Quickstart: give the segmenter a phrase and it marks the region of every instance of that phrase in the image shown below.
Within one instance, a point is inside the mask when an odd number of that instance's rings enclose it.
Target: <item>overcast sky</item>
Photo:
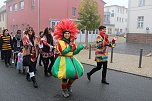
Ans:
[[[106,6],[111,5],[118,5],[128,7],[128,0],[103,0],[107,3]],[[7,1],[5,0],[0,0],[0,8],[3,4],[4,6],[4,1]]]
[[[4,5],[4,1],[7,1],[5,0],[0,0],[0,7]]]
[[[106,6],[113,5],[115,5],[124,6],[128,8],[128,0],[104,0],[105,3],[106,1]]]

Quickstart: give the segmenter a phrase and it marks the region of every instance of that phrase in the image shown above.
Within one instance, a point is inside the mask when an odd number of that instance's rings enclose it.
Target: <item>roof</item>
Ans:
[[[3,5],[0,9],[0,13],[7,11],[6,10],[6,5]]]
[[[109,5],[111,6],[105,6],[105,8],[108,7],[119,7],[127,9],[125,6],[113,5]]]

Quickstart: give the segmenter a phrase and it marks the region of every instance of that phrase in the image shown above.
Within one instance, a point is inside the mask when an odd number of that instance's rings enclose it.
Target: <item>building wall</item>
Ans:
[[[33,27],[37,35],[38,31],[38,10],[40,14],[40,31],[47,27],[51,26],[53,20],[57,25],[57,22],[64,18],[77,19],[78,17],[78,13],[80,2],[80,0],[45,0],[40,0],[40,12],[38,9],[38,0],[35,0],[35,7],[32,6],[32,0],[23,0],[24,2],[24,9],[17,9],[17,11],[9,11],[10,6],[12,6],[17,3],[18,5],[21,0],[7,0],[6,3],[6,10],[8,14],[7,18],[8,20],[8,24],[7,22],[8,29],[12,31],[16,31],[18,29],[25,30],[25,29],[28,25]],[[98,9],[101,16],[103,19],[103,10],[104,4],[103,0],[98,0]],[[74,16],[73,17],[72,12],[73,6],[76,10],[76,15]],[[102,23],[103,25],[103,20]]]
[[[1,7],[0,10],[0,33],[2,33],[3,29],[7,28],[6,25],[7,20],[6,17],[7,16],[6,13],[6,6],[5,5]]]
[[[101,17],[101,25],[105,24],[104,23],[104,8],[105,2],[102,0],[98,0],[98,12]]]
[[[108,14],[109,12],[110,17],[109,15],[109,19],[110,23],[106,23],[105,21],[105,24],[108,29],[111,28],[112,32],[111,34],[122,34],[126,33],[127,25],[127,8],[126,8],[122,6],[114,5],[110,5],[112,6],[106,6],[105,8],[105,12],[104,10],[105,14]],[[107,29],[107,33],[110,33],[108,31]]]
[[[12,0],[6,4],[7,16],[8,21],[7,25],[9,30],[12,31],[16,32],[17,29],[25,30],[25,29],[28,25],[33,27],[36,31],[38,29],[37,22],[38,18],[37,17],[38,13],[37,12],[38,10],[36,9],[37,5],[37,3],[36,1],[35,8],[32,8],[31,1],[32,0],[24,0],[24,9],[19,9],[18,7],[17,11],[10,11],[10,6],[12,6],[17,3],[18,5],[20,1],[21,0]]]
[[[129,0],[129,4],[128,8],[129,6],[128,19],[129,17],[128,22],[128,31],[127,42],[140,43],[152,43],[152,22],[151,24],[152,20],[152,13],[149,12],[152,12],[152,0],[145,0],[145,2],[143,6],[139,6],[139,0]],[[142,20],[143,24],[143,27],[139,28],[138,25],[138,21],[139,23],[138,18],[139,16],[143,16],[144,18],[143,22]],[[148,29],[150,30],[147,30]]]
[[[47,0],[47,2],[45,2],[41,0],[40,7],[40,16],[41,14],[40,18],[41,24],[40,22],[41,30],[45,28],[46,27],[50,26],[50,21],[53,20],[60,20],[64,18],[66,18],[77,19],[78,17],[78,12],[79,2],[80,4],[79,0]],[[72,7],[76,8],[76,16],[72,16]]]

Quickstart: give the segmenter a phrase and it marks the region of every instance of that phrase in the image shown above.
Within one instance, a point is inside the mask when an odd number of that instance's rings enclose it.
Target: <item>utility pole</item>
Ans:
[[[40,0],[38,0],[38,33],[36,34],[40,35],[38,34],[40,31]]]
[[[68,17],[69,14],[69,0],[67,0],[67,19],[69,16]]]

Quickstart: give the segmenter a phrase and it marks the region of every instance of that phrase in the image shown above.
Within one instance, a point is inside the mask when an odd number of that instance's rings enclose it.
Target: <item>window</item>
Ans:
[[[137,21],[137,28],[143,28],[144,20],[144,16],[138,16]]]
[[[19,5],[19,9],[24,9],[24,1],[20,1]]]
[[[120,10],[119,9],[118,7],[118,14]]]
[[[108,35],[112,34],[112,29],[110,28],[108,28]]]
[[[35,0],[32,0],[32,8],[35,8]]]
[[[138,6],[140,7],[145,5],[145,0],[138,0]]]
[[[56,19],[50,21],[50,26],[53,30],[54,32],[54,26],[55,26],[59,23],[57,22],[61,22],[58,20],[54,20]]]
[[[76,8],[74,7],[72,7],[72,16],[76,17],[74,16],[76,16]]]
[[[4,22],[4,15],[5,17],[4,13],[2,16]]]
[[[14,4],[13,6],[13,10],[16,11],[17,11],[17,4]]]
[[[117,17],[117,23],[119,21],[119,17]]]
[[[72,7],[72,16],[76,17],[74,16],[76,16],[76,8],[74,7]]]
[[[12,11],[12,6],[10,6],[9,9],[9,11]]]
[[[111,13],[111,17],[114,17],[114,13]]]
[[[119,22],[121,22],[121,16],[119,19]]]

